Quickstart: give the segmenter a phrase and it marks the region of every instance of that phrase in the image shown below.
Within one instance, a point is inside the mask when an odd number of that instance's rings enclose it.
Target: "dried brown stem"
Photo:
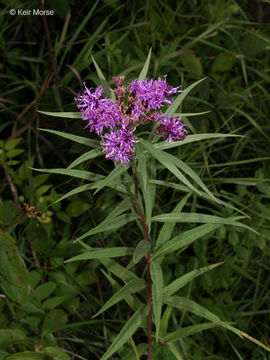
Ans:
[[[147,327],[148,347],[148,351],[147,360],[152,360],[152,336],[151,338],[152,332],[152,301],[151,286],[150,263],[151,260],[150,251],[146,253],[146,263],[147,267],[146,272],[146,280],[147,286],[146,290],[147,300],[147,304],[150,308],[147,319]],[[135,190],[135,196],[136,204],[139,215],[144,231],[144,235],[146,242],[150,242],[149,236],[148,225],[140,205],[139,200],[139,187],[138,182],[137,167],[135,159],[133,165],[132,171],[133,169],[133,174]]]
[[[17,201],[18,199],[17,194],[17,190],[12,180],[12,178],[10,174],[8,173],[7,166],[5,165],[3,160],[1,156],[0,159],[1,163],[2,161],[2,165],[5,175],[5,176],[9,185],[10,189],[14,199],[15,204],[17,205]]]

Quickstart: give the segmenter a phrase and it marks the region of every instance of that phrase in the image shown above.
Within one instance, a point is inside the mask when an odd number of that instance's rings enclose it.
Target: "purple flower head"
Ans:
[[[167,140],[171,142],[174,141],[180,140],[184,140],[186,136],[185,137],[185,133],[188,131],[184,128],[185,124],[181,123],[181,118],[175,117],[174,118],[172,115],[162,116],[160,119],[160,123],[157,128],[158,132],[167,136]]]
[[[120,162],[123,164],[128,163],[133,155],[134,151],[133,147],[135,140],[132,134],[134,130],[128,130],[124,128],[121,129],[113,130],[109,133],[105,134],[102,141],[100,143],[106,153],[105,158],[115,160],[116,162]]]
[[[115,99],[103,97],[103,88],[100,86],[93,90],[88,88],[84,85],[85,90],[74,99],[78,102],[77,107],[81,111],[83,120],[87,120],[87,127],[92,131],[96,132],[102,139],[100,143],[107,159],[111,159],[117,162],[128,163],[133,156],[134,152],[134,144],[136,141],[132,135],[138,125],[147,124],[151,122],[160,122],[157,128],[158,132],[167,137],[168,141],[184,140],[186,131],[180,119],[171,115],[165,116],[159,109],[165,105],[169,105],[174,101],[166,97],[177,93],[179,88],[175,88],[167,84],[165,74],[164,79],[153,80],[151,79],[141,80],[137,79],[131,82],[127,88],[124,85],[124,76],[116,77],[112,77],[115,84],[114,95],[115,93]]]
[[[91,131],[95,131],[100,136],[103,132],[103,128],[108,128],[112,129],[116,126],[121,124],[123,115],[119,106],[111,99],[105,98],[100,100],[103,90],[101,86],[97,87],[93,93],[91,93],[91,89],[88,89],[84,84],[85,88],[84,92],[74,99],[80,102],[77,105],[78,109],[82,112],[82,119],[88,121],[87,127],[89,127]]]
[[[164,79],[153,80],[151,79],[141,80],[137,79],[131,82],[131,83],[127,90],[137,99],[138,103],[137,108],[138,108],[140,104],[143,105],[145,111],[148,112],[152,109],[156,110],[165,105],[162,103],[170,104],[174,101],[167,99],[167,97],[178,92],[178,88],[174,88],[166,83],[166,76],[164,76]]]

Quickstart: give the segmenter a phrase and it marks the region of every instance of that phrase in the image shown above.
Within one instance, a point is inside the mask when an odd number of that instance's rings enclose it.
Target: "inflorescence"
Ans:
[[[129,162],[134,153],[134,144],[136,141],[134,137],[134,132],[137,126],[141,124],[147,124],[151,122],[160,122],[156,129],[160,135],[166,137],[168,141],[183,140],[185,137],[186,130],[181,122],[181,118],[170,115],[164,115],[160,109],[163,106],[172,104],[174,100],[166,98],[179,92],[178,87],[175,88],[167,84],[165,75],[163,79],[154,80],[150,79],[142,80],[137,79],[132,81],[126,89],[124,85],[124,75],[118,78],[112,77],[116,87],[113,91],[116,99],[102,98],[103,90],[101,86],[97,87],[93,92],[84,85],[85,89],[75,100],[78,101],[77,107],[81,111],[83,120],[87,120],[90,131],[95,132],[102,138],[101,145],[106,154],[106,158],[114,160],[123,164]]]

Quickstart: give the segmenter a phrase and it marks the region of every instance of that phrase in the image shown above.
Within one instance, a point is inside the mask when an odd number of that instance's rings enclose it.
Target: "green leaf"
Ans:
[[[7,357],[5,360],[48,360],[48,357],[45,355],[41,353],[39,353],[28,351],[23,351],[25,352],[21,352],[14,354],[13,354]]]
[[[49,116],[65,118],[80,119],[82,119],[82,114],[79,112],[53,112],[41,111],[37,111],[40,113]],[[51,132],[56,134],[61,132],[58,131],[46,129],[42,129],[42,128],[39,130]]]
[[[152,49],[150,48],[146,61],[138,77],[138,79],[143,81],[143,79],[144,81],[148,72],[150,62],[151,58],[151,51]]]
[[[102,87],[104,91],[105,96],[109,98],[115,98],[115,96],[113,92],[111,91],[109,83],[108,83],[103,74],[100,68],[96,62],[93,56],[91,54],[91,57],[95,67],[97,73]]]
[[[66,210],[69,216],[73,217],[77,217],[81,215],[88,210],[91,206],[89,203],[84,202],[80,200],[74,200],[69,204],[68,205]]]
[[[137,275],[134,273],[126,269],[126,267],[124,267],[116,262],[108,258],[103,258],[105,259],[98,259],[107,269],[109,271],[124,282],[126,282],[130,281],[134,279],[138,279]]]
[[[43,353],[49,356],[49,359],[56,360],[71,360],[70,356],[64,352],[61,348],[55,347],[46,347],[45,349],[44,347]]]
[[[167,342],[168,341],[172,342],[179,341],[179,339],[183,338],[202,331],[205,330],[213,328],[218,326],[214,323],[210,322],[208,323],[204,323],[188,326],[180,329],[174,332],[168,334],[164,336],[164,340]]]
[[[136,152],[138,159],[138,168],[137,170],[139,177],[141,188],[142,193],[143,193],[145,208],[145,215],[149,233],[151,232],[151,223],[152,211],[155,200],[155,186],[149,184],[149,179],[147,167],[147,162],[144,148],[143,147],[140,143],[136,143]]]
[[[186,88],[175,100],[169,107],[169,108],[166,110],[165,115],[174,113],[179,107],[182,103],[183,101],[190,91],[200,83],[206,79],[207,78],[204,78],[197,81]]]
[[[208,189],[197,174],[185,163],[179,159],[175,156],[166,153],[166,157],[171,160],[171,162],[181,170],[191,177],[196,184],[203,190],[204,190],[206,194],[208,194],[210,198],[215,201],[215,202],[220,203],[220,202]]]
[[[170,159],[165,152],[162,151],[157,149],[148,142],[144,140],[140,141],[150,153],[165,167],[173,174],[183,183],[187,186],[194,192],[200,194],[199,190],[196,189],[190,182],[177,168],[171,161]]]
[[[101,180],[98,185],[99,185],[94,194],[95,194],[100,191],[100,190],[106,186],[109,186],[119,177],[127,170],[130,165],[126,165],[126,169],[122,164],[117,164],[114,170],[112,170],[108,176],[102,179]]]
[[[134,250],[133,248],[121,247],[115,247],[113,248],[103,248],[90,251],[81,254],[71,258],[65,261],[66,263],[76,261],[94,259],[107,258],[120,257],[133,254]]]
[[[166,287],[164,289],[164,294],[171,296],[172,295],[187,284],[193,280],[197,277],[223,264],[225,262],[221,262],[215,264],[204,267],[197,270],[194,270],[186,274],[175,280],[170,284]]]
[[[133,260],[136,265],[148,252],[149,252],[151,247],[151,243],[150,242],[145,240],[141,240],[136,247],[133,256]]]
[[[244,137],[240,135],[230,134],[220,134],[210,133],[208,134],[204,134],[188,135],[184,140],[180,141],[176,141],[172,143],[168,141],[164,141],[154,145],[156,149],[163,150],[168,149],[176,147],[190,143],[203,140],[218,138],[237,137]]]
[[[125,298],[124,297],[125,302],[129,305],[132,310],[135,311],[142,305],[141,301],[136,297],[130,294],[127,294]],[[116,288],[117,291],[121,290],[121,289],[123,286],[119,284],[116,280],[102,269],[101,271],[114,288]],[[108,260],[110,259],[105,259]],[[111,272],[110,269],[109,271]],[[137,279],[138,281],[138,278]]]
[[[65,328],[67,321],[67,314],[61,309],[57,309],[51,311],[45,315],[42,327],[42,332],[44,335],[47,334],[52,333],[63,328]]]
[[[3,349],[11,345],[13,346],[13,345],[27,341],[27,338],[23,332],[17,329],[12,330],[6,329],[0,329],[0,348]]]
[[[158,262],[152,261],[151,260],[150,267],[150,271],[152,283],[152,292],[153,312],[155,321],[156,329],[156,342],[158,342],[159,335],[160,329],[161,318],[161,314],[163,302],[163,273],[161,267]]]
[[[61,197],[52,204],[55,204],[69,197],[79,193],[82,192],[87,191],[93,189],[95,189],[97,187],[96,183],[92,184],[86,184],[78,187],[70,191]]]
[[[37,297],[40,301],[44,299],[50,295],[55,289],[57,285],[57,284],[51,281],[48,281],[48,282],[41,284],[35,289],[35,294],[36,292]]]
[[[39,197],[46,193],[52,186],[53,185],[43,185],[37,189],[36,192],[36,196]]]
[[[136,360],[141,359],[142,356],[147,353],[147,344],[143,343],[136,345],[136,348],[137,354],[134,353],[134,349],[132,349],[124,355],[126,355],[120,360]],[[139,355],[139,359],[138,357]]]
[[[144,307],[146,308],[141,308],[137,310],[127,322],[120,332],[116,337],[111,345],[105,353],[100,360],[105,360],[109,359],[112,355],[120,349],[122,345],[124,345],[140,326],[146,317],[149,311],[149,307]]]
[[[245,228],[252,231],[257,234],[258,234],[255,230],[246,225],[239,222],[237,220],[243,219],[246,217],[242,216],[237,216],[225,218],[201,213],[184,213],[184,212],[179,214],[171,213],[158,215],[153,217],[152,221],[165,222],[169,222],[192,223],[199,223],[218,224],[231,225]]]
[[[167,342],[168,347],[172,354],[174,354],[175,358],[178,360],[183,360],[183,359],[181,355],[175,345],[169,342],[168,344]]]
[[[9,150],[7,153],[7,157],[9,158],[12,158],[26,151],[23,149],[11,149],[13,150]]]
[[[195,52],[190,49],[185,49],[187,50],[183,50],[180,55],[184,68],[188,70],[191,74],[196,74],[194,75],[201,76],[203,72],[203,70],[202,65],[200,59],[193,53]]]
[[[129,282],[117,291],[103,306],[93,317],[94,318],[108,309],[112,306],[121,301],[131,294],[134,293],[138,292],[144,289],[145,287],[145,281],[142,279],[134,279]]]
[[[269,347],[238,329],[232,326],[227,323],[220,320],[219,317],[197,303],[187,298],[176,296],[170,297],[164,296],[164,303],[174,307],[182,311],[187,311],[207,319],[215,323],[215,324],[225,328],[235,333],[241,337],[245,337],[255,343],[269,352],[270,352],[270,347]]]
[[[93,148],[97,148],[101,146],[100,145],[99,141],[90,139],[88,138],[75,135],[58,131],[48,129],[40,128],[39,130],[54,134],[70,140]],[[75,113],[73,114],[77,114],[79,113]]]
[[[48,299],[43,302],[42,307],[45,310],[51,310],[57,308],[62,302],[66,300],[66,297],[64,296],[56,296]]]
[[[124,214],[117,217],[106,219],[104,221],[94,228],[90,230],[75,240],[75,242],[79,241],[85,238],[101,232],[112,231],[117,229],[127,224],[127,223],[135,221],[138,217],[138,215],[136,214],[130,214],[126,213],[128,214]]]
[[[235,55],[228,53],[222,52],[224,53],[219,54],[217,58],[215,60],[212,66],[212,72],[221,72],[230,71],[233,67],[235,63],[236,59]]]
[[[86,171],[80,170],[62,169],[42,169],[30,168],[30,169],[35,171],[42,172],[57,174],[69,176],[78,178],[90,181],[97,181],[104,178],[104,176],[102,175]]]
[[[203,115],[211,112],[211,109],[210,111],[206,111],[194,113],[174,113],[175,116],[180,117],[190,117]]]
[[[163,243],[167,242],[170,238],[172,233],[175,226],[175,224],[173,223],[164,223],[159,233],[158,238],[155,245],[155,249],[159,248]],[[181,213],[182,210],[191,194],[186,194],[181,201],[177,204],[172,213]]]
[[[163,244],[159,250],[153,254],[152,259],[153,259],[159,256],[163,256],[172,252],[174,252],[178,250],[178,249],[188,245],[192,243],[198,239],[213,231],[219,227],[223,225],[219,224],[203,224],[205,225],[197,226],[197,227],[190,230],[188,230],[175,237],[169,241]]]
[[[19,252],[15,242],[9,233],[0,233],[0,274],[10,283],[16,286],[24,289],[26,294],[30,295],[30,291],[31,287],[30,277],[24,262]]]
[[[8,140],[5,145],[5,149],[8,151],[13,149],[21,142],[22,138],[14,138],[16,139]]]
[[[75,167],[83,162],[84,162],[97,157],[103,155],[103,153],[101,149],[97,148],[92,150],[84,154],[79,157],[68,166],[68,169],[71,169]]]

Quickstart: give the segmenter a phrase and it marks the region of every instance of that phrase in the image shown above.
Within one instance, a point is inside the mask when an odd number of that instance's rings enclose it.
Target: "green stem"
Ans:
[[[147,304],[150,308],[147,319],[147,327],[148,347],[148,351],[147,360],[152,360],[152,301],[151,286],[150,263],[151,260],[150,251],[146,254],[146,263],[147,267],[146,272],[146,280],[147,286],[146,288]],[[135,196],[136,204],[140,219],[143,227],[145,240],[148,242],[150,242],[147,222],[144,215],[139,202],[139,189],[138,182],[137,167],[135,159],[133,165],[132,171],[133,169],[133,174],[135,190]]]

